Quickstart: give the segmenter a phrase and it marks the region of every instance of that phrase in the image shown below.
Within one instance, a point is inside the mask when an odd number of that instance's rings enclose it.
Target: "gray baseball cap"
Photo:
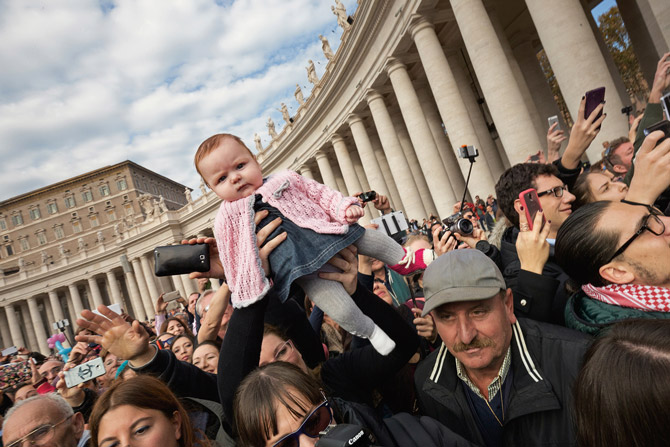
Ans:
[[[451,251],[439,257],[428,266],[424,273],[423,280],[425,303],[422,314],[424,316],[434,309],[444,304],[455,302],[484,300],[492,297],[502,290],[506,290],[506,285],[501,273],[497,266],[488,256],[476,249],[462,249]]]

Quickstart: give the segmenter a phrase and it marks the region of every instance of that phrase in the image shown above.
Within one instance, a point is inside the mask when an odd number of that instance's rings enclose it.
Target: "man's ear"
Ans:
[[[624,174],[628,172],[628,170],[624,165],[618,164],[614,164],[613,167],[613,171],[619,174]]]
[[[520,199],[515,199],[514,204],[514,208],[517,212],[518,213],[523,213],[522,208],[521,210],[522,205]]]
[[[84,433],[85,423],[83,415],[79,412],[76,412],[73,416],[73,420],[72,425],[75,436],[78,442]]]
[[[510,324],[514,324],[517,320],[514,312],[514,308],[513,293],[511,288],[507,288],[505,292],[504,301],[505,308]]]
[[[611,262],[599,268],[599,273],[602,279],[608,282],[616,284],[627,284],[632,283],[635,279],[635,275],[630,266],[622,262]]]

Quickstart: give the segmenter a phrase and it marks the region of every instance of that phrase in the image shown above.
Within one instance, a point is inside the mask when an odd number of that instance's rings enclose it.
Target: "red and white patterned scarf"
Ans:
[[[590,284],[582,286],[582,290],[591,298],[606,303],[624,307],[633,308],[645,311],[653,311],[670,312],[670,289],[662,287],[630,284],[613,284],[602,287],[597,287]]]

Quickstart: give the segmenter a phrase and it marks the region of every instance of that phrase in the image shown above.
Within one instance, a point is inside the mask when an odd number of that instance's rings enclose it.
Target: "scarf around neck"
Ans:
[[[653,311],[670,312],[670,289],[662,287],[644,285],[624,284],[612,284],[602,287],[597,287],[590,284],[582,286],[582,290],[591,298],[608,304],[637,309],[644,311]]]

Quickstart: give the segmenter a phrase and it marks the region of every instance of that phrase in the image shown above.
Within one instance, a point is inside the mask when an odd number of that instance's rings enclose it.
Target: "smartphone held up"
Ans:
[[[534,221],[536,216],[539,211],[542,211],[542,206],[541,206],[537,192],[533,187],[524,191],[519,194],[519,199],[521,203],[524,208],[525,215],[527,220],[529,229],[533,230]],[[542,228],[546,222],[544,215],[542,218]]]

